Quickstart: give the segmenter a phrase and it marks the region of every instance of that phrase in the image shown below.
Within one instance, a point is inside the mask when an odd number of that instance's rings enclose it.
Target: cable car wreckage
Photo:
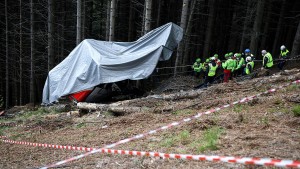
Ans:
[[[82,102],[83,101],[97,103],[105,100],[106,96],[111,96],[112,94],[125,93],[141,94],[138,89],[126,87],[122,81],[129,79],[130,80],[137,80],[144,79],[151,75],[159,61],[164,61],[170,59],[173,51],[178,45],[183,36],[183,29],[174,23],[169,23],[151,31],[136,41],[132,42],[114,42],[100,41],[91,39],[87,39],[83,41],[59,64],[50,71],[44,86],[42,104],[47,105],[58,101],[58,99],[64,96],[68,96],[78,102]]]

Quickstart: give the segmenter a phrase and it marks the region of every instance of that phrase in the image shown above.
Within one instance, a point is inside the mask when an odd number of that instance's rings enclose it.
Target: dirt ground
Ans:
[[[223,109],[217,112],[202,116],[197,119],[155,134],[114,147],[114,149],[145,151],[152,151],[168,153],[191,154],[198,154],[228,156],[253,157],[300,160],[300,116],[293,114],[293,108],[300,103],[289,98],[300,98],[300,84],[281,89],[274,93],[265,94],[250,102]],[[169,124],[222,105],[231,103],[247,96],[251,96],[300,78],[300,70],[296,70],[291,73],[278,73],[273,76],[263,77],[238,82],[234,81],[224,84],[216,84],[206,89],[197,97],[193,99],[181,99],[168,101],[159,99],[141,100],[129,105],[140,107],[144,106],[153,107],[174,106],[173,110],[159,113],[147,112],[138,112],[115,117],[111,113],[93,111],[80,117],[76,113],[68,112],[57,114],[44,114],[22,119],[23,116],[7,119],[2,119],[1,123],[14,121],[19,124],[31,125],[29,128],[19,127],[1,127],[1,134],[7,136],[13,140],[41,143],[89,147],[101,147]],[[58,168],[121,168],[182,168],[186,169],[201,168],[268,168],[267,167],[218,162],[177,160],[148,157],[139,157],[122,155],[100,154],[94,154],[87,157],[63,165]],[[84,153],[79,151],[66,150],[11,144],[0,142],[0,168],[37,168]],[[216,141],[216,148],[199,150],[202,145],[201,141],[206,131],[212,128],[217,128],[222,131]],[[182,77],[177,81],[184,82],[191,88],[198,82],[191,77]],[[26,110],[20,114],[26,114]],[[185,133],[185,137],[181,137]]]

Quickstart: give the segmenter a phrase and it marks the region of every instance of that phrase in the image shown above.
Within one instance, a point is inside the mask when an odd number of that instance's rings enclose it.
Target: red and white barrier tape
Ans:
[[[21,141],[7,140],[1,140],[6,143],[26,145],[38,147],[43,147],[61,149],[72,150],[87,151],[91,151],[96,150],[101,153],[114,154],[124,155],[141,156],[158,157],[175,159],[192,160],[212,161],[216,162],[221,161],[221,162],[234,163],[246,164],[257,165],[267,166],[286,167],[300,168],[300,161],[290,160],[285,160],[265,158],[257,158],[243,157],[221,156],[196,155],[186,154],[171,154],[156,152],[135,151],[125,150],[103,149],[105,148],[98,149],[94,148],[80,147],[70,146],[54,145],[50,144],[34,143]]]
[[[101,149],[110,148],[114,147],[118,145],[126,143],[134,140],[139,139],[144,137],[158,132],[159,131],[165,130],[170,128],[174,126],[177,126],[184,123],[198,118],[205,114],[210,114],[212,113],[231,106],[241,103],[247,102],[261,95],[275,92],[277,89],[281,89],[290,85],[300,83],[300,80],[296,80],[285,85],[280,86],[276,88],[271,89],[253,96],[243,98],[230,104],[224,105],[220,107],[215,108],[205,112],[199,113],[189,118],[186,118],[180,121],[171,123],[165,126],[159,128],[155,130],[152,130],[148,132],[141,134],[135,136],[130,138],[124,139],[115,143],[108,145],[107,145],[100,149],[93,150],[89,152],[80,155],[64,160],[58,162],[41,168],[42,169],[46,169],[51,167],[55,167],[61,165],[87,156],[93,154],[101,152]]]
[[[180,154],[170,154],[155,152],[135,151],[122,150],[104,149],[100,149],[102,154],[103,153],[107,153],[116,154],[124,155],[122,154],[137,156],[148,156],[155,157],[170,158],[174,159],[195,160],[200,160],[213,161],[215,162],[220,161],[230,163],[250,164],[255,165],[271,166],[282,167],[289,167],[300,168],[300,161],[288,160],[282,160],[266,158],[257,158],[241,157],[221,156],[214,156],[200,155]]]
[[[68,146],[58,145],[50,144],[36,143],[21,141],[16,141],[8,139],[7,138],[6,136],[0,136],[1,137],[6,139],[1,140],[6,143],[7,143],[23,145],[27,145],[37,147],[44,147],[60,149],[72,150],[85,151],[91,151],[97,149],[97,148],[80,147],[72,146]]]

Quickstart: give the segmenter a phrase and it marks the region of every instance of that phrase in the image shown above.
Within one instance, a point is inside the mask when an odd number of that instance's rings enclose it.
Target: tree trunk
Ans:
[[[193,18],[193,16],[195,11],[195,7],[197,2],[197,0],[192,0],[191,5],[190,13],[186,29],[185,33],[186,37],[184,50],[185,52],[184,51],[183,64],[181,65],[187,65],[189,62],[190,56],[189,58],[190,54],[190,49],[191,33],[193,21],[194,16]]]
[[[281,38],[280,38],[282,27],[282,23],[283,21],[285,8],[286,2],[285,0],[282,0],[281,8],[280,13],[279,19],[276,30],[276,33],[273,45],[272,52],[273,56],[274,55],[279,53],[275,51],[279,51],[279,45],[278,43]]]
[[[146,7],[144,4],[143,7],[142,20],[141,27],[140,36],[143,36],[144,35],[144,31],[145,27],[144,25],[145,21],[146,16],[145,18],[146,11]]]
[[[209,49],[210,49],[211,37],[213,30],[213,25],[215,17],[214,16],[215,11],[214,8],[215,0],[211,0],[208,2],[209,10],[209,14],[208,18],[209,16],[207,27],[205,34],[206,34],[205,41],[204,45],[203,56],[208,56],[206,57],[210,56]]]
[[[299,20],[297,31],[295,35],[294,41],[293,44],[292,52],[291,56],[294,57],[300,54],[300,22]]]
[[[134,9],[132,0],[130,0],[130,4],[129,9],[130,7],[129,16],[129,20],[128,35],[128,40],[129,42],[132,41],[133,37],[132,36],[133,32],[134,16]]]
[[[81,21],[82,23],[81,16],[81,0],[77,0],[77,24],[76,29],[77,27],[76,34],[76,45],[78,45],[81,41]]]
[[[62,18],[61,27],[60,46],[61,50],[60,51],[60,60],[63,60],[65,57],[65,40],[64,42],[65,37],[65,33],[66,17],[66,12],[64,12],[63,11]],[[66,8],[66,2],[63,1],[63,9],[66,11],[67,9],[66,10],[67,6]]]
[[[247,28],[249,24],[250,20],[249,18],[250,12],[251,0],[248,0],[247,5],[247,9],[245,17],[243,24],[243,28],[242,33],[241,42],[239,50],[241,53],[244,50],[245,42],[247,34]]]
[[[238,26],[237,20],[238,10],[238,6],[236,3],[235,5],[231,21],[230,33],[228,44],[228,50],[226,51],[234,51],[238,50],[235,48],[237,48],[236,44],[237,40],[237,33],[236,29]]]
[[[104,39],[105,37],[105,34],[104,36],[103,31],[106,35],[106,30],[104,28],[104,23],[103,25],[104,16],[102,11],[99,16],[99,18],[96,18],[100,21],[99,24],[99,28],[101,29],[97,30],[96,30],[99,34],[98,39]],[[104,11],[104,1],[100,1],[101,10]],[[96,6],[96,4],[98,3],[94,2],[95,6]],[[93,14],[95,11],[93,7],[93,9]],[[92,28],[92,32],[94,31]],[[102,38],[103,36],[104,38]]]
[[[34,30],[35,26],[34,7],[34,3],[33,0],[30,0],[30,40],[31,44],[30,63],[30,104],[31,102],[34,106],[35,104],[35,85],[34,87],[35,81],[35,62],[35,34]]]
[[[258,0],[256,11],[256,15],[254,24],[253,28],[253,32],[251,38],[250,48],[253,52],[251,53],[254,53],[256,57],[258,53],[257,51],[257,48],[259,40],[259,37],[261,33],[261,28],[263,16],[264,2],[264,0]]]
[[[183,0],[182,10],[181,15],[180,27],[182,28],[184,33],[185,33],[186,29],[186,26],[188,14],[188,10],[189,0]],[[182,60],[182,56],[183,52],[184,44],[185,35],[184,34],[183,40],[179,43],[178,47],[177,52],[175,63],[174,76],[176,76],[177,72],[177,67],[180,66],[181,60]]]
[[[88,21],[88,25],[86,29],[87,29],[87,35],[86,33],[87,38],[91,38],[90,37],[93,33],[93,25],[94,11],[94,7],[92,6],[96,5],[94,1],[92,0],[93,1],[88,1],[88,8],[89,12],[88,16],[89,14]],[[99,27],[100,32],[101,31],[101,27]],[[100,21],[99,21],[100,23],[102,22]]]
[[[161,11],[161,7],[163,2],[162,1],[164,0],[159,0],[158,3],[157,17],[155,18],[157,18],[156,23],[156,27],[159,27],[160,25]]]
[[[5,37],[6,35],[5,39],[6,60],[5,65],[6,63],[5,69],[6,67],[5,74],[6,90],[5,107],[5,109],[8,109],[9,107],[9,98],[10,100],[9,94],[10,96],[9,89],[9,54],[8,50],[9,52],[8,39],[8,7],[7,0],[5,0],[5,26],[6,24],[5,33]]]
[[[109,41],[114,41],[115,31],[115,23],[116,7],[116,0],[112,0],[111,2],[110,13],[110,26],[109,37]]]
[[[82,7],[82,11],[81,24],[82,22],[81,27],[81,39],[85,39],[86,35],[86,23],[87,13],[86,9],[87,11],[86,2],[87,1],[83,0]]]
[[[53,14],[54,16],[53,9],[53,0],[48,0],[48,72],[53,68],[54,64],[54,45],[53,41],[54,29],[54,20]]]
[[[13,86],[14,86],[13,93],[14,93],[13,96],[14,96],[13,103],[14,107],[15,105],[19,105],[19,99],[18,94],[19,96],[18,92],[19,88],[18,89],[19,85],[18,87],[19,83],[18,85],[19,80],[18,82],[19,74],[18,69],[19,65],[18,60],[19,59],[17,55],[13,55],[15,56],[14,62],[14,66],[13,71],[14,69]],[[17,44],[17,41],[13,42],[16,44]],[[14,37],[14,39],[17,39],[17,37]],[[17,49],[16,47],[13,48]]]
[[[105,38],[107,42],[109,39],[110,25],[110,14],[111,0],[107,0],[107,4],[106,19],[106,35]]]
[[[81,102],[77,104],[77,106],[79,109],[90,110],[97,110],[101,112],[108,111],[114,113],[114,115],[124,115],[139,112],[147,112],[160,113],[168,111],[173,111],[174,109],[175,108],[171,106],[158,108],[159,107],[148,108],[150,107],[144,107],[126,106],[121,106],[110,104],[105,104],[87,103]]]
[[[22,36],[23,38],[22,33],[22,0],[19,1],[20,7],[19,11],[20,9],[19,21],[20,19],[19,24],[20,22],[19,29],[20,32],[19,39],[20,37],[19,41],[20,45],[19,43],[19,70],[20,68],[19,73],[20,71],[19,76],[19,97],[20,105],[23,105],[23,87],[22,89],[23,83],[23,58],[22,54],[23,56],[23,51]]]
[[[151,20],[152,4],[152,0],[145,0],[145,8],[146,8],[144,27],[144,34],[148,33],[151,29]]]
[[[262,38],[261,46],[263,49],[266,45],[268,37],[268,33],[269,27],[271,21],[272,5],[273,4],[269,3],[267,11],[267,17],[265,19],[265,24],[263,34],[264,34]],[[269,2],[271,1],[267,1],[267,3]]]

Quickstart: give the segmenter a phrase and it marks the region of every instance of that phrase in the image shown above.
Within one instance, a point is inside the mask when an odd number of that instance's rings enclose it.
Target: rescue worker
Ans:
[[[202,71],[201,71],[203,74],[203,79],[206,79],[208,72],[208,65],[210,61],[210,60],[208,57],[205,61],[204,63],[203,61],[202,67]]]
[[[213,57],[215,58],[216,64],[219,66],[217,67],[221,67],[222,62],[220,60],[218,57],[218,54],[214,54],[214,56]]]
[[[249,56],[250,56],[253,62],[255,59],[254,55],[251,53],[250,49],[245,49],[244,53],[242,53],[242,57],[245,58]]]
[[[235,76],[242,75],[243,73],[243,71],[246,65],[244,58],[243,59],[242,54],[239,53],[235,53],[234,55],[236,58],[237,62],[237,66],[235,70]]]
[[[208,73],[204,83],[204,87],[207,87],[208,83],[212,84],[214,81],[215,75],[216,77],[216,73],[218,66],[219,65],[217,65],[214,57],[211,57],[210,59],[210,63],[208,64],[207,71]]]
[[[267,70],[266,75],[268,76],[270,73],[269,69],[273,66],[273,59],[271,54],[265,50],[261,50],[263,51],[261,52],[263,57],[262,70],[263,68]]]
[[[200,75],[201,69],[202,71],[202,65],[200,57],[199,59],[198,57],[192,67],[194,71],[193,72],[194,76],[196,76],[198,78]]]
[[[251,74],[254,68],[254,62],[252,60],[251,56],[248,56],[246,59],[246,66],[244,68],[244,74],[247,75]]]
[[[215,82],[219,82],[217,83],[222,82],[223,82],[224,76],[224,74],[220,72],[223,72],[222,67],[222,63],[220,59],[219,58],[218,54],[214,54],[215,60],[216,63],[218,67],[217,70],[216,74],[219,75],[215,77]]]
[[[229,59],[229,54],[227,52],[224,56],[225,60]]]
[[[233,71],[232,69],[231,75],[229,79],[232,80],[232,77],[236,77],[236,70],[238,63],[236,55],[234,55],[231,51],[231,57],[234,62],[235,62],[234,66],[235,64]]]
[[[282,71],[287,59],[288,59],[289,55],[289,51],[283,44],[280,48],[281,52],[280,50],[279,61],[278,67],[280,71]]]
[[[225,58],[229,58],[224,62],[226,63],[222,63],[222,66],[224,70],[224,78],[223,82],[226,82],[224,83],[228,82],[228,81],[231,76],[231,74],[234,70],[236,66],[236,62],[232,59],[233,58],[229,56],[232,54],[229,54],[231,53],[227,54],[227,57],[225,54]]]

